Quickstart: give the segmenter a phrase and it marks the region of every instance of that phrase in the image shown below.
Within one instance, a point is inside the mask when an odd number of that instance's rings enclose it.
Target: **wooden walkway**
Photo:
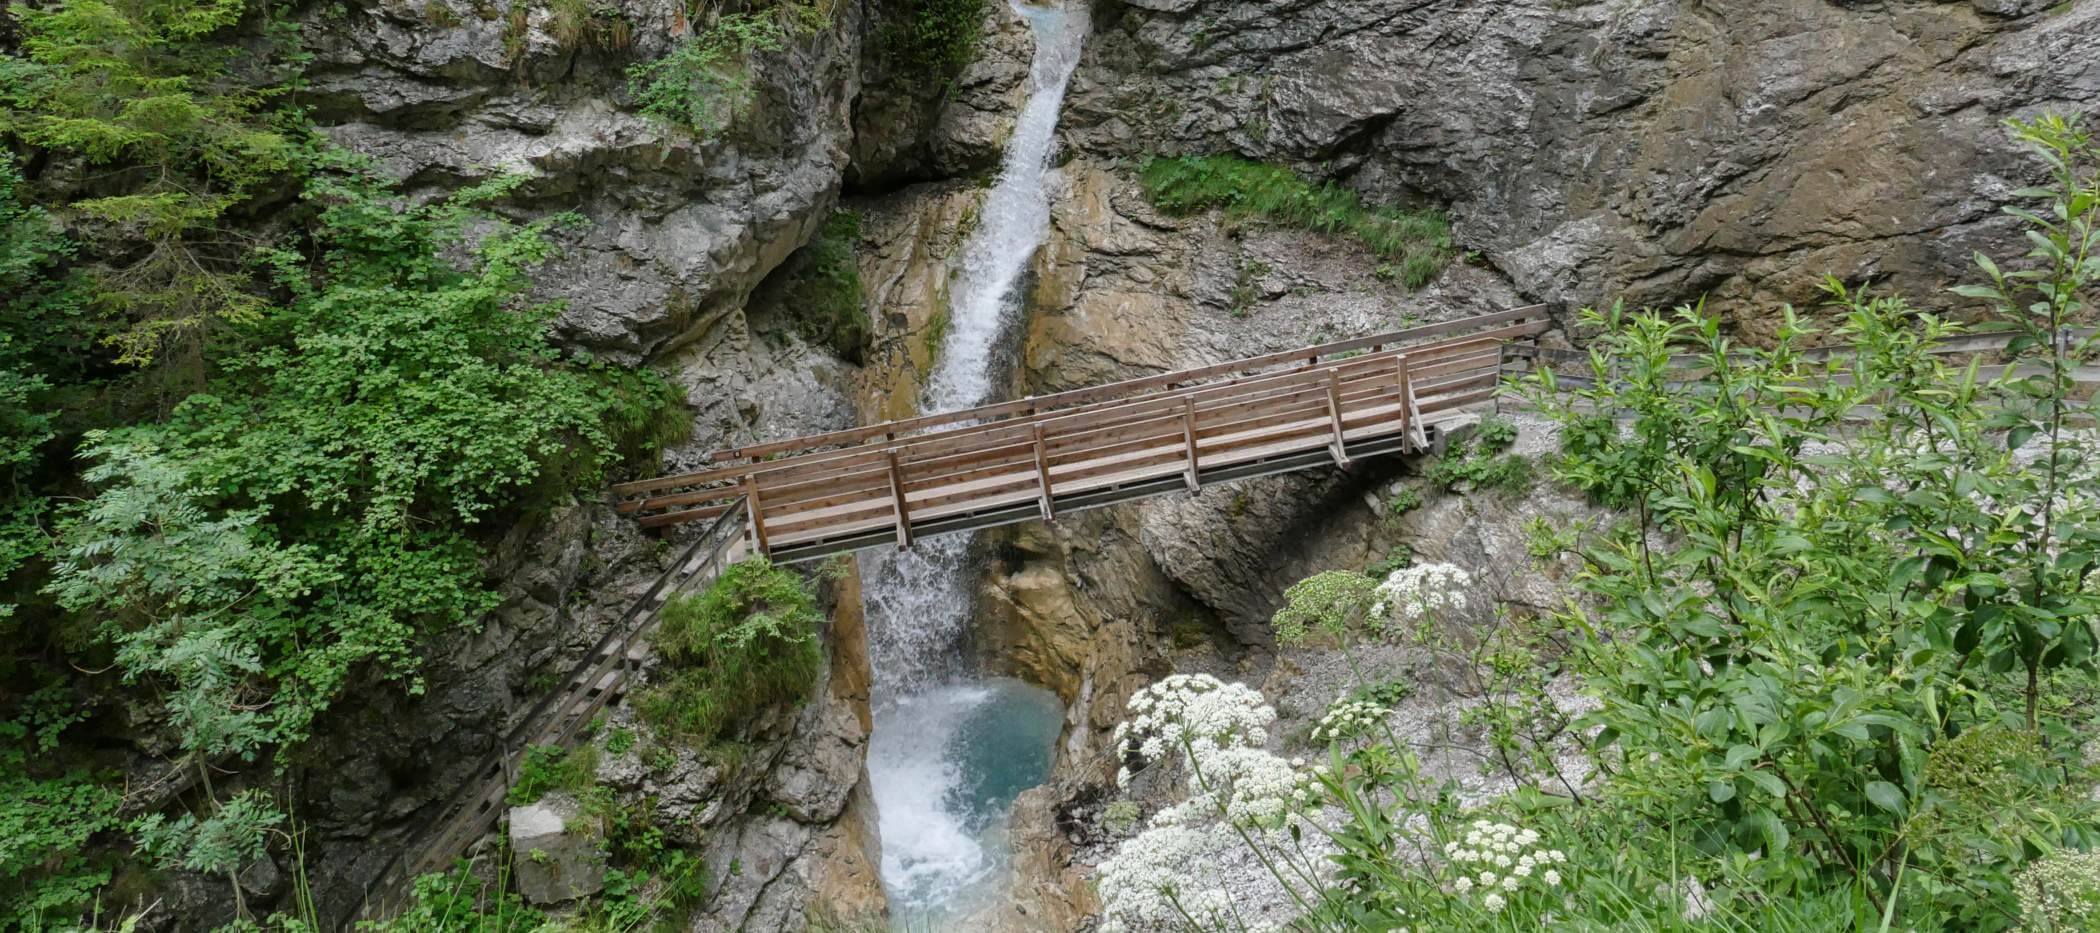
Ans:
[[[756,552],[786,563],[892,544],[908,546],[918,537],[995,526],[1255,476],[1351,462],[1358,458],[1426,449],[1440,424],[1495,394],[1506,341],[1531,339],[1550,326],[1543,305],[1068,392],[713,453],[707,469],[614,486],[621,508],[648,528],[715,519],[741,502],[746,537]]]

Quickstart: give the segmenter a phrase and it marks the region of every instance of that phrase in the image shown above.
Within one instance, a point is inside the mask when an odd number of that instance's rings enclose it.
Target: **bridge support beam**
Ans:
[[[1335,370],[1329,369],[1326,377],[1327,405],[1332,435],[1330,447],[1332,456],[1337,465],[1346,466],[1350,461],[1346,453],[1346,443],[1339,386],[1339,376]]]
[[[912,543],[909,507],[895,451],[887,451],[885,457],[895,519],[897,541],[899,549],[908,549]]]
[[[1182,424],[1185,446],[1185,459],[1184,482],[1189,492],[1194,493],[1200,489],[1199,473],[1200,469],[1196,430],[1196,422],[1193,398],[1184,396],[1183,401]]]
[[[1413,398],[1408,359],[1404,353],[1396,357],[1398,391],[1399,395],[1398,404],[1399,414],[1398,418],[1403,452],[1413,443],[1411,432],[1411,416],[1413,409]]]
[[[1039,489],[1039,507],[1043,521],[1051,521],[1055,519],[1054,494],[1047,457],[1047,450],[1044,427],[1039,424],[1033,429],[1033,451]]]
[[[747,526],[754,549],[763,557],[770,557],[770,551],[763,523],[763,507],[755,474],[748,474],[743,477],[741,484],[746,501]]]

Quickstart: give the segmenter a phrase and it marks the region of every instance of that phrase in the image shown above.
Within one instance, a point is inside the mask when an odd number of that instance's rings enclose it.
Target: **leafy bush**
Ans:
[[[527,269],[549,253],[544,224],[488,231],[463,267],[441,257],[479,217],[467,205],[505,189],[504,182],[435,205],[401,209],[363,169],[319,174],[307,196],[320,207],[312,253],[278,252],[270,256],[293,302],[218,349],[216,380],[178,405],[169,421],[89,435],[84,453],[97,496],[64,512],[53,549],[50,591],[67,610],[94,616],[129,679],[161,678],[175,687],[167,702],[189,748],[252,757],[264,745],[298,740],[362,665],[390,678],[412,678],[418,632],[472,621],[493,604],[467,530],[499,508],[515,504],[536,482],[587,483],[632,435],[652,431],[671,394],[661,379],[556,355],[542,335],[549,307],[519,307]]]
[[[808,698],[824,660],[817,633],[825,621],[810,591],[795,573],[757,557],[731,566],[702,594],[675,599],[664,607],[656,645],[664,665],[637,698],[637,710],[660,731],[704,744],[728,737],[757,713]]]
[[[984,0],[901,0],[896,18],[884,24],[879,34],[883,48],[892,58],[898,74],[910,76],[924,87],[952,90],[955,80],[974,58],[984,14]]]
[[[1393,572],[1411,566],[1415,558],[1414,550],[1411,545],[1401,544],[1395,546],[1388,551],[1384,558],[1366,567],[1364,571],[1365,576],[1374,581],[1381,582],[1388,578]]]
[[[1454,442],[1430,467],[1426,476],[1430,483],[1446,491],[1477,491],[1495,489],[1518,492],[1528,489],[1534,482],[1535,474],[1532,461],[1526,457],[1506,452],[1516,439],[1515,424],[1503,418],[1490,417],[1482,420],[1472,436]]]
[[[864,298],[855,251],[860,232],[860,216],[850,210],[833,213],[817,236],[803,249],[779,299],[794,330],[812,343],[829,348],[839,358],[857,364],[862,362],[872,336],[871,322],[864,307]]]
[[[1219,208],[1232,218],[1256,218],[1329,233],[1346,233],[1357,237],[1381,257],[1400,260],[1400,279],[1409,290],[1426,285],[1455,256],[1447,219],[1439,212],[1411,212],[1393,208],[1366,208],[1355,193],[1330,183],[1312,183],[1285,168],[1231,156],[1152,157],[1140,169],[1140,182],[1153,204],[1171,213],[1184,214]]]
[[[628,71],[628,89],[642,115],[663,125],[683,127],[701,135],[717,132],[748,111],[756,99],[756,88],[747,69],[751,56],[781,52],[791,37],[812,33],[828,23],[828,13],[817,3],[785,2],[775,9],[723,14],[682,41],[662,58],[635,64]]]
[[[580,794],[595,788],[597,762],[596,747],[587,743],[571,748],[552,746],[536,746],[528,749],[505,800],[510,806],[523,806],[536,803],[551,792],[562,791]]]
[[[508,890],[508,875],[500,871],[495,879],[484,878],[469,861],[461,859],[451,873],[423,875],[415,880],[411,903],[402,913],[386,921],[361,921],[356,928],[363,933],[531,933],[544,927],[547,917]]]
[[[1274,614],[1272,622],[1279,644],[1299,644],[1316,632],[1322,632],[1339,639],[1353,626],[1362,622],[1376,600],[1376,592],[1379,582],[1361,573],[1329,571],[1306,578],[1286,590],[1284,607]]]

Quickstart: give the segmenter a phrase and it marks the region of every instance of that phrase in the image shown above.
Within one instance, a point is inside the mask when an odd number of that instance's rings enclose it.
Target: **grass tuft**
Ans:
[[[1356,193],[1333,184],[1311,182],[1286,168],[1227,155],[1219,156],[1152,157],[1140,170],[1140,182],[1153,204],[1170,213],[1189,214],[1216,208],[1235,218],[1255,218],[1322,232],[1355,236],[1381,257],[1390,260],[1399,280],[1410,290],[1427,285],[1456,255],[1447,218],[1439,211],[1410,211],[1389,207],[1366,207]]]

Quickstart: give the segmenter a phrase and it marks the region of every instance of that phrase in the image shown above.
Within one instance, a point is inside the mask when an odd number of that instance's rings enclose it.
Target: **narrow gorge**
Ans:
[[[2100,0],[350,0],[340,3],[30,0],[1,15],[8,152],[0,163],[0,639],[0,929],[498,931],[1818,929],[2077,929],[2089,919],[2048,892],[2100,890],[2092,755],[2100,478],[2091,452]],[[963,498],[908,482],[926,438],[998,427],[1005,414],[798,448],[781,442],[1191,371],[1195,376],[1013,417],[1037,428],[952,469],[959,487],[1039,492],[966,531],[911,537],[911,511]],[[821,559],[765,561],[760,471],[859,450],[891,452],[874,497],[808,492],[809,520],[882,526]],[[1120,404],[1169,427],[1099,435],[1102,462],[1166,472],[1057,508],[1055,483],[1102,467],[1055,463],[1042,424]],[[485,832],[391,891],[380,881],[485,783],[500,762]],[[1302,420],[1318,444],[1206,479],[1199,455]],[[651,594],[719,514],[734,518],[735,557],[667,601]],[[589,697],[561,742],[509,747],[549,697]],[[732,478],[627,496],[615,487],[714,472]],[[602,654],[619,686],[576,680]]]

